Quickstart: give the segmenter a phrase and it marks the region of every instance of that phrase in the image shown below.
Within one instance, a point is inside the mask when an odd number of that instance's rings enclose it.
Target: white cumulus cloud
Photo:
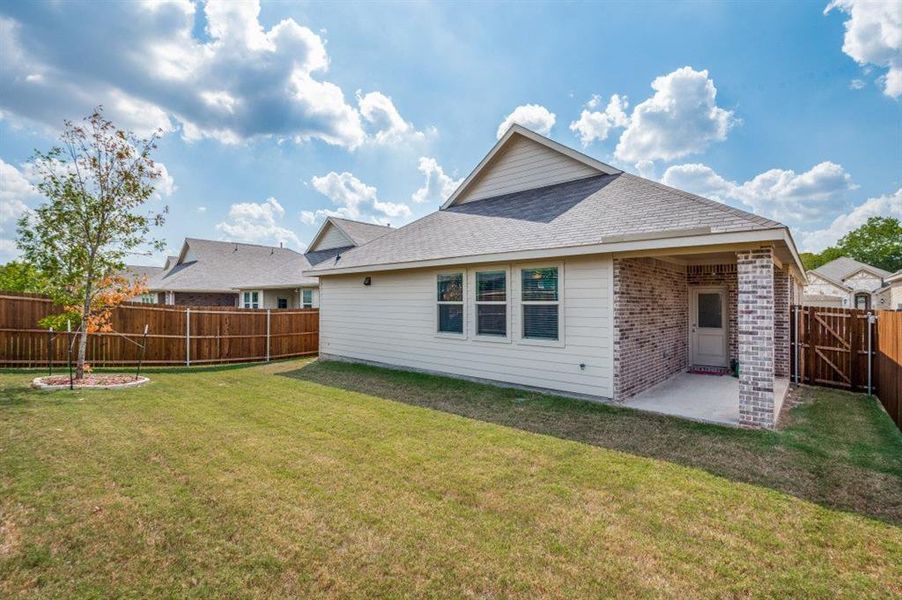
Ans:
[[[502,121],[497,130],[497,138],[500,139],[514,123],[519,124],[542,135],[548,135],[556,121],[556,116],[542,105],[534,104],[519,105]]]
[[[736,122],[733,112],[717,106],[716,101],[717,90],[707,70],[697,71],[687,66],[655,79],[650,86],[656,91],[653,96],[635,106],[630,116],[629,123],[621,137],[615,150],[615,158],[627,162],[663,160],[668,161],[704,151],[712,143],[725,140],[730,127]]]
[[[251,243],[274,244],[282,243],[300,249],[305,247],[294,232],[281,224],[286,212],[276,198],[271,197],[260,203],[248,202],[232,204],[229,210],[227,220],[216,225],[216,229],[229,239]]]
[[[59,127],[63,118],[76,118],[88,113],[96,103],[103,103],[114,122],[144,134],[159,127],[168,132],[179,128],[187,140],[210,138],[229,144],[261,137],[302,141],[314,139],[351,149],[370,141],[393,141],[400,135],[416,135],[412,126],[401,117],[390,98],[377,91],[348,100],[340,87],[326,79],[330,61],[323,37],[293,19],[285,18],[267,30],[259,23],[260,1],[211,0],[203,3],[175,0],[167,2],[65,3],[48,4],[8,3],[0,7],[0,71],[0,112]],[[194,35],[197,20],[206,22],[206,39]],[[83,57],[104,57],[100,60],[87,60]]]
[[[329,216],[365,221],[381,224],[396,224],[409,218],[412,211],[406,204],[380,201],[376,187],[365,184],[349,172],[338,173],[333,171],[323,176],[312,177],[311,184],[316,191],[330,199],[337,209],[320,209],[313,211],[302,211],[300,216],[302,223],[313,224]]]
[[[18,219],[32,208],[33,204],[39,200],[40,196],[29,177],[29,171],[27,167],[22,170],[0,159],[0,260],[9,260],[18,255],[15,240],[15,234]]]
[[[418,164],[418,170],[424,175],[425,179],[423,186],[417,189],[412,195],[412,200],[416,203],[424,203],[441,204],[450,196],[464,179],[455,179],[446,174],[435,158],[420,157]]]
[[[759,174],[746,182],[740,183],[728,180],[706,165],[697,163],[672,166],[667,169],[661,179],[662,183],[720,201],[736,200],[756,213],[790,225],[798,225],[828,216],[842,207],[846,193],[857,187],[841,165],[825,161],[802,173],[784,169],[772,169]]]
[[[897,99],[902,95],[902,7],[897,0],[833,0],[824,11],[825,15],[836,8],[850,16],[845,22],[845,33],[842,51],[861,65],[874,65],[887,70],[882,79],[884,94]]]
[[[816,252],[836,243],[841,237],[864,224],[871,217],[876,216],[902,218],[902,187],[893,193],[867,199],[862,203],[851,210],[838,216],[825,228],[810,230],[804,229],[797,232],[797,239],[802,250]]]
[[[578,120],[571,122],[569,127],[579,138],[584,148],[595,141],[604,141],[613,129],[626,127],[629,123],[629,118],[626,112],[628,108],[628,102],[627,97],[613,94],[604,110],[598,110],[602,99],[596,95],[588,102],[582,111]]]

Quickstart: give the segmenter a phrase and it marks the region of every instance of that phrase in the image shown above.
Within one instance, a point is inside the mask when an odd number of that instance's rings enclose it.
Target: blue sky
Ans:
[[[819,250],[872,215],[902,216],[902,5],[839,0],[828,12],[826,2],[680,2],[586,4],[538,3],[189,3],[25,3],[0,1],[0,261],[15,256],[15,217],[38,204],[28,163],[33,149],[50,147],[64,118],[78,118],[100,103],[116,122],[142,132],[164,128],[156,158],[166,169],[155,203],[169,205],[170,218],[159,234],[174,251],[185,236],[285,244],[302,249],[328,213],[398,226],[431,212],[492,146],[502,125],[516,121],[619,167],[771,217],[789,225],[802,249]],[[133,262],[156,262],[157,256],[137,256]]]

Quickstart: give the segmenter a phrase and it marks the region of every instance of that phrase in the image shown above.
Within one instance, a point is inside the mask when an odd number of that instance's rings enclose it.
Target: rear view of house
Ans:
[[[306,274],[319,277],[322,301],[320,356],[383,364],[623,402],[690,370],[719,372],[738,365],[739,379],[724,400],[733,412],[727,420],[751,427],[773,427],[789,374],[788,307],[799,300],[804,271],[788,229],[780,223],[626,173],[516,125],[505,134],[437,212],[314,265]]]

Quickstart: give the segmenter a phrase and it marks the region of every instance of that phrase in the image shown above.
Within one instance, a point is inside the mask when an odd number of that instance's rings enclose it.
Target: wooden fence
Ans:
[[[150,305],[129,303],[117,307],[113,312],[111,322],[113,332],[89,334],[86,361],[95,366],[134,365],[139,359],[145,325],[148,329],[143,363],[149,365],[190,365],[261,361],[314,354],[318,352],[318,309],[245,309],[226,307],[195,307]],[[44,317],[61,311],[48,299],[33,295],[2,292],[0,296],[0,367],[42,367],[51,362],[56,365],[65,365],[67,361],[67,333],[58,331],[52,336],[37,324]]]
[[[870,391],[876,395],[896,424],[902,427],[902,312],[799,306],[792,309],[791,335],[792,345],[791,368],[792,380],[801,383],[839,388],[857,392]]]

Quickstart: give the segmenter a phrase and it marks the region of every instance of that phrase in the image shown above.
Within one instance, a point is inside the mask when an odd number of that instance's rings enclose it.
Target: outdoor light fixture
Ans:
[[[370,286],[371,284],[371,277],[367,276],[366,276],[363,281],[364,286]]]

